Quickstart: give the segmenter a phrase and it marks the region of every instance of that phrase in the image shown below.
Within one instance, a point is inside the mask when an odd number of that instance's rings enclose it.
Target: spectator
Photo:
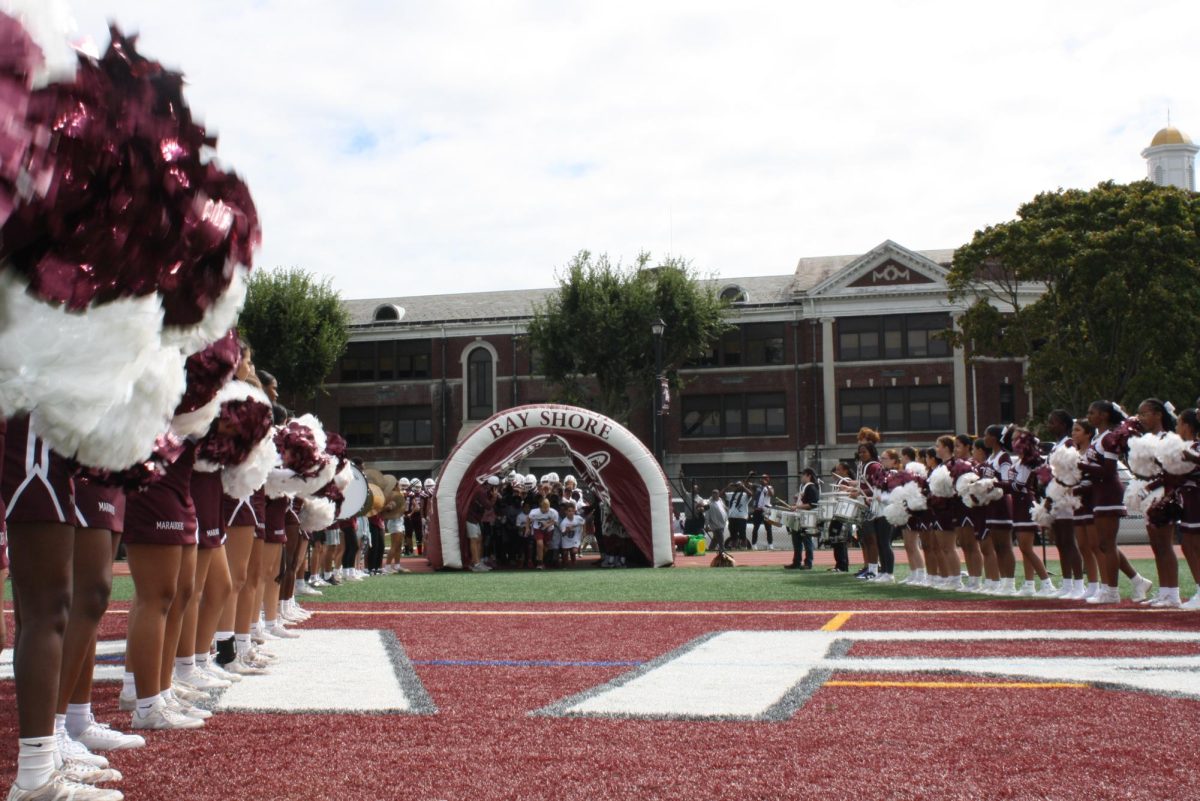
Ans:
[[[750,543],[747,537],[747,520],[749,516],[749,508],[751,496],[751,492],[744,482],[736,481],[729,484],[726,488],[728,499],[728,525],[729,533],[728,548],[750,548]]]
[[[719,490],[714,489],[708,502],[704,517],[704,525],[710,536],[711,548],[724,549],[725,530],[729,515]]]
[[[766,516],[766,512],[771,508],[774,496],[774,489],[769,476],[763,473],[760,483],[755,487],[753,500],[751,545],[754,549],[758,547],[758,532],[760,527],[765,525],[767,542],[766,548],[774,551],[772,527],[770,520]]]

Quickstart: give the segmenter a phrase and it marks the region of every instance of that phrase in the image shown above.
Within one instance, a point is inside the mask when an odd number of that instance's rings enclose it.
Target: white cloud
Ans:
[[[915,248],[957,247],[978,228],[1009,217],[1039,190],[1143,177],[1141,150],[1164,121],[1168,104],[1179,127],[1200,138],[1193,63],[1198,18],[1191,2],[1019,2],[986,6],[956,2],[872,2],[851,4],[670,2],[373,2],[109,0],[75,0],[80,28],[104,42],[107,17],[142,33],[141,50],[187,73],[190,103],[221,136],[220,157],[248,178],[264,221],[260,266],[295,265],[330,276],[347,297],[546,286],[577,249],[585,248],[631,259],[640,250],[689,256],[702,271],[732,275],[788,273],[800,256],[861,252],[888,237]]]

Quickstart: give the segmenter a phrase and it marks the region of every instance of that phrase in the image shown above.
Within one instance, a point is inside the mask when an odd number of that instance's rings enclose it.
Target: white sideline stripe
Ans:
[[[596,688],[557,703],[535,714],[665,718],[784,719],[835,671],[902,674],[951,672],[1041,680],[1078,682],[1200,699],[1200,655],[1130,657],[1041,657],[965,658],[921,656],[856,658],[844,655],[848,643],[856,641],[960,642],[987,641],[1200,642],[1200,632],[1026,630],[1022,631],[805,631],[727,632],[693,641],[676,652]]]
[[[125,645],[125,640],[121,640],[105,640],[97,642],[97,656],[118,657],[114,661],[99,663],[95,666],[94,677],[95,682],[121,681],[123,676]],[[14,680],[13,660],[13,651],[11,647],[7,647],[0,655],[0,681]]]
[[[372,712],[412,712],[414,706],[397,679],[391,658],[384,646],[378,630],[315,630],[303,630],[301,638],[272,641],[269,649],[280,657],[264,676],[249,677],[224,691],[214,709],[236,711],[321,712],[349,711]]]

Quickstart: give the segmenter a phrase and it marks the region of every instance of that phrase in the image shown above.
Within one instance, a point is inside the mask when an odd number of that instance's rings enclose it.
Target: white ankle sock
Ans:
[[[240,656],[245,654],[250,649],[250,636],[248,632],[247,634],[238,634],[234,635],[236,653]]]
[[[193,670],[195,666],[195,656],[187,657],[176,657],[174,661],[176,675],[185,675]]]
[[[134,674],[126,670],[123,674],[123,680],[121,694],[127,697],[136,696],[136,684]]]
[[[16,784],[22,789],[29,790],[37,789],[49,782],[56,767],[57,745],[55,736],[46,737],[19,738]]]
[[[60,734],[66,734],[66,715],[55,713],[54,728],[56,735]]]
[[[151,710],[160,699],[160,695],[154,695],[147,698],[141,698],[137,699],[137,704],[136,711],[139,716],[144,716],[150,712]]]
[[[66,731],[73,737],[77,736],[87,729],[91,725],[92,719],[91,702],[82,704],[68,704],[66,715]]]
[[[265,620],[265,629],[269,630],[277,626],[277,619]]]
[[[195,654],[193,658],[195,666],[202,669],[207,667],[209,659],[209,653],[204,653],[202,654]]]

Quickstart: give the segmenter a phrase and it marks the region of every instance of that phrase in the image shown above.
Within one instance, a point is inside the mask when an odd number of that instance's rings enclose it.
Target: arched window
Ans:
[[[374,322],[397,322],[401,320],[404,314],[404,310],[396,305],[390,304],[385,304],[376,308],[373,317]]]
[[[1161,164],[1155,166],[1154,175],[1154,183],[1161,186],[1164,185],[1164,173],[1163,168]]]
[[[485,347],[476,347],[468,354],[466,362],[466,384],[465,391],[467,420],[483,420],[495,414],[494,362],[492,353]]]
[[[747,299],[746,292],[740,287],[733,284],[722,289],[720,296],[722,300],[732,304],[737,303],[745,303]]]

